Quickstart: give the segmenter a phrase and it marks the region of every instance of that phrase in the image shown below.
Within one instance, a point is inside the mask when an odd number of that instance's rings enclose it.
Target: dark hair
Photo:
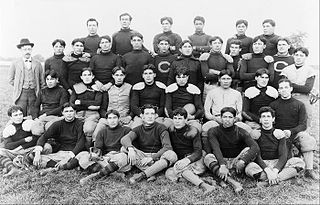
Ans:
[[[84,67],[83,69],[82,67],[81,76],[83,72],[88,71],[92,74],[93,74],[93,69],[89,67]]]
[[[258,41],[258,40],[262,41],[266,46],[267,40],[262,36],[256,36],[255,38],[254,36],[252,43],[254,43]]]
[[[143,41],[143,35],[141,33],[137,32],[133,32],[130,36],[131,41],[133,38],[134,37],[138,37],[142,39]]]
[[[306,55],[307,57],[309,54],[309,50],[307,48],[303,47],[299,47],[295,49],[294,48],[293,54],[298,53],[296,52],[300,51]]]
[[[154,109],[154,110],[156,114],[158,110],[157,106],[154,106],[150,104],[146,104],[141,107],[140,108],[142,114],[144,114],[145,109]]]
[[[142,75],[144,71],[147,70],[152,70],[154,74],[155,72],[156,74],[156,69],[154,65],[152,64],[146,64],[148,65],[144,65],[143,68]]]
[[[111,41],[111,39],[109,35],[103,35],[105,36],[101,36],[100,39],[99,43],[101,43],[102,39],[105,39],[109,41],[110,43]]]
[[[192,42],[189,40],[184,40],[179,44],[179,48],[182,48],[183,45],[187,43],[188,43],[192,46],[193,46]]]
[[[240,24],[245,24],[246,27],[248,27],[248,21],[243,19],[238,20],[236,22],[236,26],[238,26]]]
[[[160,20],[161,25],[163,22],[163,21],[167,20],[172,26],[173,22],[173,19],[170,17],[162,17]]]
[[[267,106],[264,106],[260,108],[258,112],[259,112],[259,115],[261,118],[261,114],[266,112],[270,112],[273,118],[274,116],[275,118],[275,112],[271,107]]]
[[[204,17],[200,16],[196,16],[193,21],[194,24],[196,20],[197,21],[201,21],[204,25],[205,24],[205,20]]]
[[[272,25],[274,28],[276,25],[276,24],[274,20],[270,19],[265,19],[262,23],[262,25],[266,23],[268,23]]]
[[[59,78],[59,74],[54,70],[48,70],[46,71],[45,72],[45,78],[48,76],[52,76],[50,77],[54,78],[58,79]]]
[[[289,38],[285,37],[280,37],[279,39],[278,37],[277,44],[279,41],[283,41],[287,42],[288,45],[291,45],[291,42]]]
[[[113,75],[118,71],[120,70],[124,75],[126,75],[126,71],[125,68],[124,68],[120,66],[117,66],[113,68],[112,71],[112,75]]]
[[[23,110],[20,106],[16,105],[12,105],[12,107],[11,105],[7,112],[7,113],[10,118],[14,112],[21,111],[23,114]]]
[[[178,66],[175,71],[175,76],[184,75],[190,76],[190,69],[188,67],[184,66]]]
[[[226,107],[222,108],[220,112],[221,116],[226,112],[231,112],[229,113],[233,114],[234,117],[236,117],[236,113],[237,113],[235,109],[232,107]]]
[[[120,15],[119,18],[121,21],[121,17],[124,16],[129,16],[129,20],[132,21],[132,16],[128,13],[124,13]]]
[[[185,109],[181,107],[177,107],[173,112],[173,116],[177,116],[178,115],[182,116],[186,119],[188,115],[188,113]]]
[[[71,43],[72,47],[75,43],[79,42],[83,44],[84,46],[85,43],[83,39],[81,38],[78,38],[74,39]]]
[[[166,36],[162,36],[158,38],[157,44],[158,44],[162,41],[167,41],[170,45],[170,39]]]
[[[232,72],[228,69],[224,69],[222,70],[221,70],[219,74],[219,78],[220,78],[225,75],[230,75],[228,76],[232,77]]]
[[[86,23],[88,25],[89,22],[91,21],[95,21],[97,24],[98,27],[98,21],[94,18],[89,18]]]
[[[280,85],[280,83],[287,82],[288,82],[290,87],[292,87],[292,82],[287,78],[283,78],[278,81],[278,85]]]
[[[53,41],[52,44],[53,48],[56,44],[56,43],[60,43],[61,45],[61,46],[65,47],[66,45],[65,41],[61,39],[57,39]]]
[[[232,39],[229,44],[230,47],[232,44],[239,45],[239,48],[242,48],[242,44],[241,40],[236,39]]]
[[[222,38],[218,36],[213,36],[215,37],[211,37],[209,40],[209,44],[213,43],[211,42],[217,40],[218,39],[222,44],[223,42]]]
[[[119,119],[120,115],[118,111],[114,109],[110,109],[112,110],[108,110],[105,115],[105,116],[107,119],[109,115],[112,114],[116,115]]]
[[[71,103],[69,102],[67,102],[63,104],[61,109],[62,113],[64,109],[70,107],[72,107],[75,111],[75,109]]]
[[[259,68],[255,73],[255,77],[262,76],[263,74],[267,74],[270,78],[270,73],[268,69],[264,68]]]

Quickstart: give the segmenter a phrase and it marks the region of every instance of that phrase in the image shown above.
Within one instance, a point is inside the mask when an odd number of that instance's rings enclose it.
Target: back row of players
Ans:
[[[297,144],[304,157],[306,165],[306,175],[316,179],[316,175],[313,171],[313,153],[316,143],[315,139],[306,133],[307,111],[310,115],[311,104],[317,100],[316,95],[312,95],[311,102],[308,95],[313,87],[315,76],[313,69],[305,64],[305,60],[309,53],[306,48],[296,48],[293,52],[293,56],[289,55],[290,43],[288,39],[276,36],[276,56],[265,55],[272,50],[268,45],[272,45],[274,34],[265,34],[252,39],[243,35],[248,24],[244,19],[236,22],[238,35],[228,41],[227,50],[230,49],[230,55],[221,54],[223,40],[219,37],[209,37],[205,45],[198,45],[204,34],[202,30],[204,22],[203,17],[196,17],[194,21],[197,31],[190,39],[174,44],[172,39],[178,36],[171,32],[172,18],[166,17],[160,20],[165,31],[155,37],[155,54],[151,54],[144,48],[142,35],[125,27],[113,36],[113,42],[109,36],[98,37],[96,33],[98,22],[90,18],[87,23],[90,33],[95,30],[94,35],[72,41],[73,52],[65,57],[63,51],[66,45],[63,40],[55,40],[52,44],[56,53],[45,62],[45,78],[47,87],[40,90],[43,82],[41,65],[31,58],[31,51],[34,44],[23,38],[17,48],[22,50],[23,58],[12,64],[10,71],[10,82],[14,87],[15,104],[21,106],[24,115],[31,114],[33,118],[37,118],[38,126],[33,126],[33,132],[40,136],[41,130],[45,123],[49,133],[54,129],[49,126],[57,120],[61,121],[60,112],[65,102],[69,101],[72,108],[76,110],[76,116],[84,121],[83,130],[86,137],[86,149],[90,148],[109,124],[106,113],[110,114],[110,110],[117,110],[120,124],[130,126],[134,132],[146,127],[145,107],[141,110],[142,106],[149,104],[148,109],[154,110],[155,120],[172,130],[172,124],[178,129],[173,117],[179,115],[183,117],[201,133],[204,149],[208,153],[220,154],[214,143],[209,148],[206,140],[212,141],[208,130],[231,127],[225,122],[223,114],[230,113],[226,118],[234,118],[231,125],[236,122],[236,129],[245,130],[253,135],[261,136],[251,129],[259,128],[260,108],[269,105],[276,111],[276,127],[282,130],[280,134],[271,134],[270,140],[279,142],[281,138],[288,138],[289,149],[293,143]],[[273,31],[275,25],[273,20],[264,20],[263,27]],[[124,14],[120,16],[122,26],[131,21],[131,15]],[[95,46],[95,38],[99,39],[96,51],[83,52],[85,47]],[[125,53],[119,53],[119,48],[124,48],[125,38],[130,44],[130,49]],[[222,150],[223,157],[232,158],[240,154]],[[242,170],[252,157],[248,157],[238,165],[237,170]],[[191,163],[190,159],[179,163],[178,167],[184,168]],[[282,75],[290,80],[282,81],[282,87],[277,84]],[[220,177],[227,179],[227,175],[220,165],[219,171],[223,173]],[[291,95],[292,90],[295,96],[304,102],[292,100]],[[148,172],[138,175],[139,179],[145,175],[153,175]],[[159,134],[158,142],[163,145],[163,138]],[[147,155],[143,164],[151,163]],[[186,111],[186,117],[183,111],[176,111],[183,107]],[[237,150],[241,149],[236,138]],[[127,151],[133,145],[126,144]],[[77,148],[77,153],[73,153],[72,157],[82,150]],[[268,177],[274,176],[267,170]],[[3,136],[13,136],[10,132]],[[143,152],[151,152],[148,147]],[[169,162],[174,161],[170,154]],[[243,97],[238,90],[244,91]],[[131,135],[130,140],[138,137]],[[220,146],[230,148],[228,144]],[[273,153],[271,158],[279,155]],[[276,145],[275,152],[280,150]],[[284,164],[275,170],[282,169]],[[64,88],[58,86],[59,81]],[[276,89],[279,89],[280,99]],[[37,142],[43,144],[43,139]],[[273,111],[269,111],[274,118]],[[132,154],[128,155],[130,161]],[[120,55],[114,54],[113,50]],[[40,162],[38,157],[36,163]]]

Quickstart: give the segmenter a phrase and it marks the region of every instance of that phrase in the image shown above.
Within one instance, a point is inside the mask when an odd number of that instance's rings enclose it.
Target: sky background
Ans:
[[[51,44],[54,39],[59,38],[63,39],[67,42],[66,52],[71,51],[71,41],[77,37],[83,37],[87,35],[86,20],[90,18],[96,18],[99,22],[98,35],[111,35],[120,29],[119,18],[120,13],[129,12],[133,17],[131,28],[143,34],[146,48],[151,49],[152,39],[156,34],[161,32],[160,17],[169,16],[173,18],[173,32],[180,34],[183,40],[194,32],[193,18],[198,15],[205,17],[206,21],[204,30],[207,34],[220,36],[225,41],[235,33],[235,22],[239,19],[246,19],[249,23],[247,35],[253,37],[262,34],[262,21],[270,17],[276,21],[275,33],[281,36],[287,36],[298,31],[308,32],[308,37],[304,45],[310,49],[309,63],[319,65],[319,0],[244,0],[240,1],[234,0],[223,0],[219,1],[209,0],[123,0],[117,1],[83,0],[6,0],[1,2],[0,11],[0,56],[5,57],[19,56],[20,52],[16,47],[21,38],[28,38],[35,44],[33,54],[40,54],[47,58],[53,54]]]

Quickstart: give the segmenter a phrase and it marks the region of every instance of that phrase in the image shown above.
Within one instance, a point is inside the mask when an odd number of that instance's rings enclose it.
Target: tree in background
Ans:
[[[305,39],[308,37],[308,33],[301,31],[297,30],[299,31],[292,33],[289,37],[289,38],[291,42],[292,47],[295,48],[304,46]]]

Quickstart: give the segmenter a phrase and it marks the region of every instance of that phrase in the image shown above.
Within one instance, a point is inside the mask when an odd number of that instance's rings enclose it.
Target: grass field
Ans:
[[[256,187],[256,182],[246,178],[238,178],[244,184],[244,192],[240,195],[235,195],[230,187],[224,188],[217,186],[216,190],[204,197],[201,190],[184,180],[182,180],[177,183],[173,183],[165,179],[163,173],[158,174],[156,182],[142,182],[135,185],[129,185],[128,180],[133,173],[132,172],[123,178],[123,176],[115,175],[92,182],[84,186],[79,186],[79,180],[86,175],[78,170],[66,171],[61,171],[54,173],[50,173],[45,176],[39,176],[39,170],[33,170],[27,171],[18,176],[7,179],[2,178],[0,173],[0,204],[41,204],[45,203],[82,204],[96,203],[131,204],[149,203],[174,204],[195,204],[214,203],[218,204],[222,203],[227,204],[320,204],[319,197],[319,186],[318,182],[305,179],[301,176],[272,187]],[[11,102],[12,87],[8,85],[7,78],[7,68],[0,68],[0,132],[8,119],[6,112]],[[316,137],[318,144],[318,149],[315,153],[314,163],[318,173],[319,169],[319,103],[317,103],[312,124],[311,134]],[[207,181],[213,178],[207,173],[204,177]]]

